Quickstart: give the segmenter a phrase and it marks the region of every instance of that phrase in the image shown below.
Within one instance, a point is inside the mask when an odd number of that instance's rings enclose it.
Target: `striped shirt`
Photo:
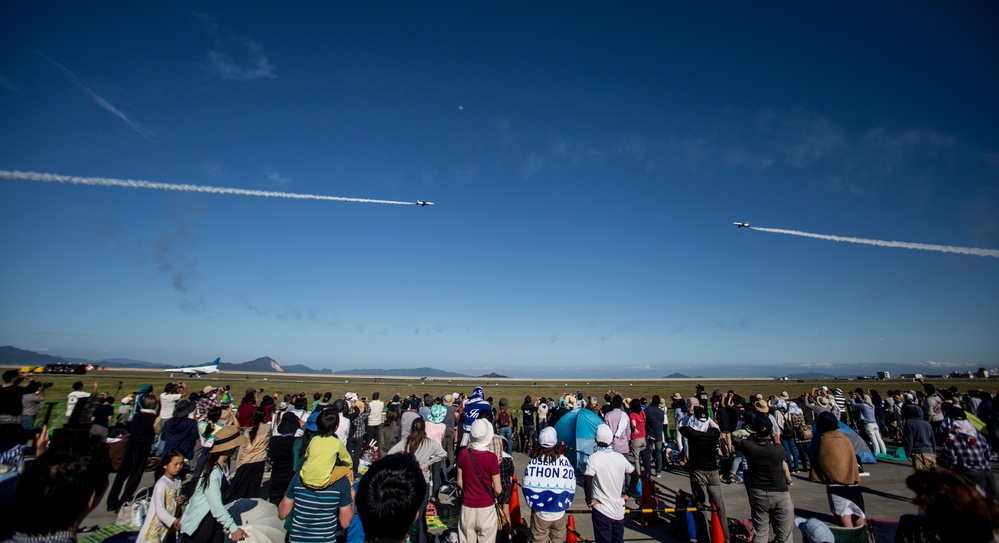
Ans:
[[[295,473],[284,497],[294,501],[293,518],[288,537],[289,543],[336,543],[339,524],[339,508],[351,506],[350,482],[345,476],[323,490],[311,490],[303,485],[299,474]]]

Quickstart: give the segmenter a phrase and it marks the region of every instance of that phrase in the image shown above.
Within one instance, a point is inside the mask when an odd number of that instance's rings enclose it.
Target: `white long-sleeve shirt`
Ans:
[[[158,543],[164,539],[168,530],[173,524],[176,518],[168,509],[177,510],[176,501],[181,489],[181,481],[176,478],[172,480],[165,476],[161,476],[154,486],[145,519],[137,539],[137,543]],[[160,529],[154,529],[153,523],[161,523]],[[167,530],[161,529],[165,526]]]

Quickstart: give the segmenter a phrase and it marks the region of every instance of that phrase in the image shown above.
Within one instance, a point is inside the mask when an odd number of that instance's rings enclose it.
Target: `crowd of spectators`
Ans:
[[[997,526],[995,483],[991,466],[998,434],[992,394],[937,388],[928,383],[909,391],[817,387],[794,398],[785,391],[770,396],[706,390],[699,384],[688,398],[679,393],[632,399],[610,390],[601,399],[576,391],[553,398],[526,396],[516,410],[506,397],[495,401],[481,388],[438,396],[397,394],[385,403],[376,391],[369,400],[354,393],[283,394],[248,388],[235,406],[231,390],[208,384],[193,392],[183,383],[171,383],[158,395],[147,386],[123,399],[116,412],[111,395],[87,392],[79,382],[67,398],[68,432],[47,447],[47,432],[34,429],[38,400],[45,388],[15,372],[6,372],[0,394],[0,425],[18,428],[20,440],[3,452],[6,463],[32,435],[41,446],[17,487],[17,512],[11,518],[14,541],[59,533],[44,541],[71,541],[85,514],[102,503],[111,512],[132,501],[151,456],[160,466],[141,541],[161,543],[168,537],[195,542],[241,541],[247,535],[225,508],[240,498],[267,498],[287,522],[289,542],[342,541],[354,530],[378,541],[394,541],[410,532],[415,543],[430,541],[425,512],[442,505],[441,495],[459,497],[458,540],[493,543],[510,525],[515,453],[531,456],[521,480],[533,541],[562,542],[566,534],[566,516],[580,479],[597,543],[622,541],[626,506],[642,478],[656,479],[669,469],[687,471],[692,499],[726,518],[721,484],[745,484],[756,541],[790,541],[795,522],[791,496],[792,472],[806,473],[809,481],[824,486],[832,518],[846,529],[865,525],[866,516],[854,433],[866,442],[872,454],[888,458],[902,448],[911,460],[914,472],[908,483],[923,513],[899,524],[908,541],[922,541],[943,529],[938,516],[950,513],[934,483],[961,498],[969,524],[984,535]],[[586,409],[600,418],[585,467],[580,474],[566,458],[555,427],[569,412]],[[40,517],[25,505],[42,498],[59,500],[63,516]]]

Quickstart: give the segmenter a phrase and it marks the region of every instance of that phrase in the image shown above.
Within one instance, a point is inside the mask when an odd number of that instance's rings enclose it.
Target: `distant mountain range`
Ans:
[[[43,366],[47,364],[60,363],[65,361],[63,358],[21,349],[11,346],[0,347],[0,365],[11,366]]]
[[[300,364],[282,366],[271,357],[261,357],[254,360],[240,363],[219,362],[219,369],[224,372],[261,372],[335,375],[362,375],[385,376],[420,377],[470,377],[466,375],[427,367],[401,369],[357,369],[334,371],[330,369],[316,369]],[[144,361],[124,358],[117,358],[101,360],[93,360],[71,357],[63,357],[43,354],[10,346],[0,347],[0,366],[42,366],[49,364],[65,362],[84,364],[91,364],[108,368],[162,369],[192,365],[197,363],[185,363],[172,366]]]
[[[395,369],[360,369],[344,370],[332,372],[337,375],[357,375],[380,376],[430,377],[457,377],[459,378],[470,377],[467,375],[426,367],[419,368]]]
[[[909,363],[821,364],[792,364],[677,366],[662,368],[646,366],[636,370],[626,371],[620,368],[572,368],[571,373],[582,378],[618,378],[653,379],[671,369],[692,371],[694,378],[678,371],[659,379],[759,378],[820,379],[847,378],[861,376],[872,377],[879,371],[888,371],[897,378],[904,374],[919,373],[929,376],[936,375],[946,376],[955,371],[976,371],[976,366],[967,364],[926,361]],[[300,364],[282,366],[272,358],[267,356],[240,363],[220,362],[220,370],[227,372],[262,372],[328,375],[353,375],[444,378],[467,378],[472,376],[428,367],[384,369],[363,368],[342,370],[316,369]],[[0,365],[9,367],[36,366],[64,362],[90,364],[112,368],[163,369],[208,362],[195,360],[169,365],[125,358],[94,360],[45,354],[9,346],[0,347]],[[516,378],[546,378],[556,376],[569,369],[536,365],[528,368],[514,368],[504,372]],[[505,377],[494,373],[482,378],[498,378]],[[999,374],[999,369],[989,369],[993,375]]]

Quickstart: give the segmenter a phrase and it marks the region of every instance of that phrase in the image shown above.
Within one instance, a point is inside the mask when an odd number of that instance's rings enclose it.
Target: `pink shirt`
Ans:
[[[443,423],[437,423],[425,422],[425,430],[427,437],[434,441],[439,445],[442,445],[442,441],[446,427]]]

